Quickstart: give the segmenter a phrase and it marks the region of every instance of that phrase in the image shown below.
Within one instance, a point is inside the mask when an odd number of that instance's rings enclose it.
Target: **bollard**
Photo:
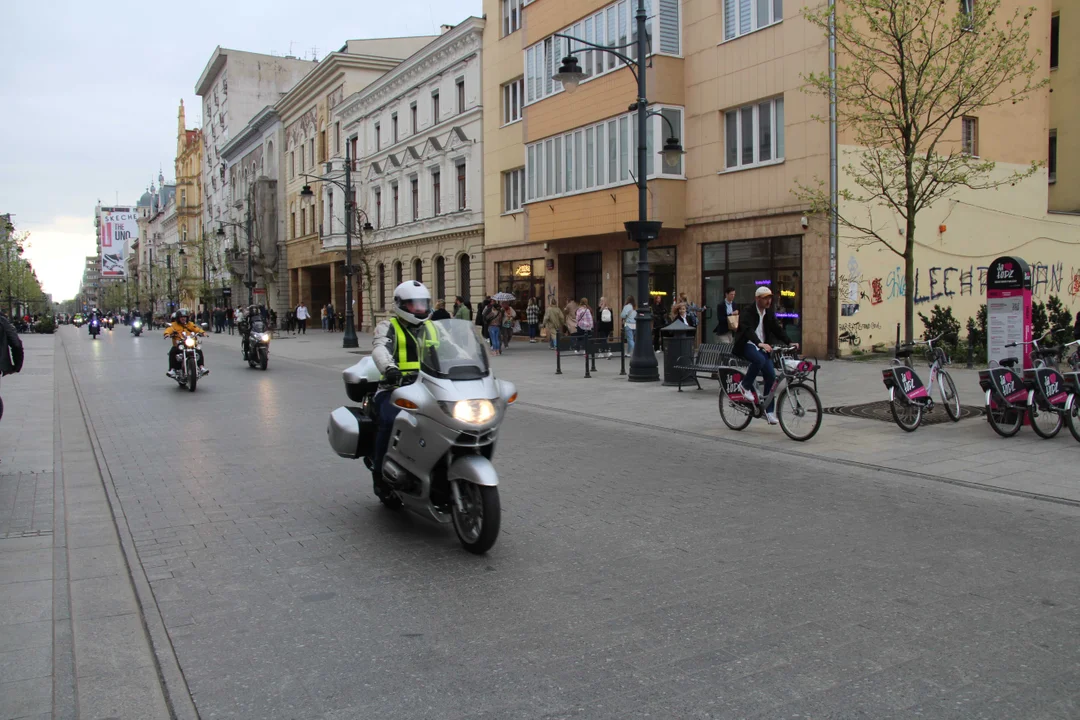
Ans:
[[[626,337],[627,336],[623,335],[620,340],[620,362],[621,366],[620,373],[621,376],[626,375],[626,368],[625,364],[626,354],[625,352],[626,348]]]
[[[591,358],[592,372],[596,372],[596,367],[595,363],[596,355],[596,346],[594,343],[593,339],[586,340],[586,353],[589,354],[590,344],[592,347]]]
[[[561,338],[560,334],[556,332],[555,336],[555,340],[556,360],[557,364],[556,375],[563,374],[561,368],[560,340]]]
[[[967,369],[974,369],[974,351],[972,334],[969,330],[968,337]]]
[[[587,337],[585,340],[585,350],[584,354],[585,360],[585,373],[584,377],[587,379],[591,378],[589,362],[589,349],[588,351],[589,343]]]

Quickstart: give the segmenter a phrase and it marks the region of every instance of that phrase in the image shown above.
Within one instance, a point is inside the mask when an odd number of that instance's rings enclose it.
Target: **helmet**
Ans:
[[[174,320],[179,321],[180,317],[186,318],[190,318],[190,314],[188,310],[183,307],[175,312],[174,316]]]
[[[419,281],[406,281],[397,286],[394,292],[394,314],[409,325],[416,325],[429,318],[431,311],[431,295],[427,288]]]

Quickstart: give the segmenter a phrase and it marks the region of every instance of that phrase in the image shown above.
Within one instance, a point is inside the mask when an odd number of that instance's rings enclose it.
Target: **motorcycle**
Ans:
[[[178,382],[181,388],[185,387],[191,392],[195,392],[198,380],[210,371],[201,371],[198,362],[198,355],[201,345],[196,334],[184,332],[179,334],[181,339],[179,346],[181,353],[179,370],[171,378]]]
[[[111,317],[107,317],[109,318],[106,318],[105,323],[106,327],[111,331],[113,330],[115,320]]]
[[[251,368],[259,367],[263,371],[267,370],[268,364],[268,349],[271,338],[271,334],[267,331],[253,330],[249,334],[247,342],[247,349],[242,351],[244,358],[248,363]]]
[[[130,332],[137,337],[141,335],[143,328],[143,324],[141,319],[136,318],[132,321],[131,328]]]
[[[458,539],[467,551],[482,555],[495,544],[500,528],[501,510],[498,489],[498,476],[492,462],[498,431],[507,407],[518,399],[514,384],[494,377],[485,351],[468,320],[444,320],[424,324],[416,331],[420,369],[411,382],[394,389],[388,401],[401,410],[394,421],[390,443],[381,470],[387,490],[379,500],[392,510],[400,507],[443,524],[452,523]],[[371,470],[378,426],[374,398],[382,377],[370,355],[343,372],[347,396],[360,406],[336,408],[330,415],[327,429],[329,442],[339,456],[354,459],[365,458],[365,465]]]
[[[89,332],[93,340],[96,340],[101,331],[101,322],[95,319],[90,321],[89,326]]]

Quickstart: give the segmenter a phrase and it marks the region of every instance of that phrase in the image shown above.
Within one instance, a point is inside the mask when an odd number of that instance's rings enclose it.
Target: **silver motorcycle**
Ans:
[[[390,508],[402,507],[440,523],[452,523],[460,541],[467,551],[481,555],[492,547],[498,536],[501,515],[497,473],[492,462],[499,427],[507,407],[518,398],[513,383],[495,378],[489,366],[486,351],[467,320],[444,320],[423,325],[416,331],[421,368],[409,384],[393,389],[389,402],[401,410],[394,421],[389,445],[381,470],[388,492],[379,497]],[[347,395],[359,406],[336,408],[330,415],[327,432],[331,446],[339,456],[354,459],[363,457],[370,470],[378,424],[374,399],[382,376],[370,356],[343,372]]]

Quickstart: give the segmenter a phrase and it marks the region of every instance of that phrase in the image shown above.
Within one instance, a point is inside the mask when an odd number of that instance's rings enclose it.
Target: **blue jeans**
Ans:
[[[634,351],[635,341],[635,328],[624,327],[624,334],[627,340],[628,349],[628,353],[632,355]]]
[[[534,339],[538,336],[539,332],[539,324],[529,323],[529,334],[530,340]]]
[[[376,409],[376,416],[378,420],[378,426],[374,454],[372,459],[374,468],[373,474],[381,478],[382,474],[382,465],[391,437],[394,420],[401,409],[389,402],[393,391],[387,390],[378,391],[373,399]]]
[[[770,356],[755,346],[748,343],[743,350],[743,358],[747,360],[749,365],[742,382],[743,388],[749,390],[753,389],[757,377],[760,373],[764,380],[763,392],[766,396],[774,385],[776,378],[775,370]],[[767,412],[774,412],[775,401],[771,401],[766,409]]]
[[[488,332],[492,350],[496,352],[500,351],[501,329],[498,325],[493,324],[488,326]]]

